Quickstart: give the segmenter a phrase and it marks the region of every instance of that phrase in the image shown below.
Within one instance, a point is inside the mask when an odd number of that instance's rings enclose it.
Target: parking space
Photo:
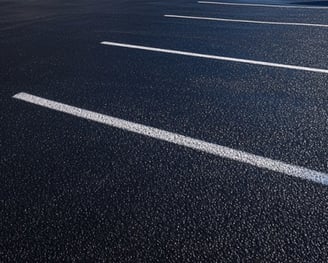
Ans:
[[[52,2],[45,8],[40,5],[25,22],[19,22],[7,14],[19,7],[20,1],[9,5],[0,1],[6,20],[1,29],[0,44],[4,52],[0,64],[1,75],[0,118],[2,124],[0,142],[1,187],[2,233],[0,256],[6,261],[36,258],[43,260],[109,260],[113,262],[287,262],[291,261],[324,262],[327,258],[327,187],[328,177],[327,130],[328,68],[326,47],[328,29],[327,6],[305,1],[294,3],[283,1],[269,3],[242,1],[229,2],[181,1],[137,1],[67,4],[67,9],[56,6],[57,14],[50,13]],[[39,22],[43,14],[47,19]]]

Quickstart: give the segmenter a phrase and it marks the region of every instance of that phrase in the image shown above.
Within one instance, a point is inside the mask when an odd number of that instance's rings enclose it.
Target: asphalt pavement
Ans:
[[[306,262],[328,262],[328,1],[229,1],[218,1],[162,0],[114,1],[110,0],[0,1],[0,234],[0,262],[7,262]]]

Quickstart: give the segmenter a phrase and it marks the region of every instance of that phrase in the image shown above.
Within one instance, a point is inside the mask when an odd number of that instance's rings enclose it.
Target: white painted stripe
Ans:
[[[219,18],[205,17],[191,16],[171,15],[164,15],[164,17],[172,18],[185,19],[203,20],[212,21],[228,22],[247,23],[260,24],[273,25],[277,25],[296,26],[300,26],[317,27],[321,27],[328,28],[328,25],[324,24],[314,24],[302,23],[282,22],[267,21],[247,20],[233,19]]]
[[[307,71],[328,74],[328,69],[323,69],[307,67],[291,65],[274,63],[261,61],[252,60],[236,58],[220,56],[211,55],[196,53],[189,52],[158,48],[127,44],[114,42],[103,41],[101,44],[106,45],[120,47],[135,49],[166,53],[187,56],[204,58],[217,60],[234,62],[252,64],[266,66],[280,68],[296,70]]]
[[[240,3],[222,2],[204,1],[198,1],[199,4],[211,4],[222,5],[237,6],[241,6],[260,7],[279,8],[285,8],[304,9],[328,9],[328,7],[324,6],[314,6],[296,5],[276,5],[260,4],[256,4]]]
[[[17,99],[37,105],[57,111],[65,113],[81,118],[93,121],[113,127],[121,129],[146,136],[203,152],[225,158],[244,163],[261,168],[296,177],[309,180],[326,185],[328,185],[328,174],[289,164],[279,161],[248,153],[212,143],[207,142],[178,134],[151,127],[102,114],[90,111],[65,104],[46,99],[25,93],[18,93],[12,97]]]

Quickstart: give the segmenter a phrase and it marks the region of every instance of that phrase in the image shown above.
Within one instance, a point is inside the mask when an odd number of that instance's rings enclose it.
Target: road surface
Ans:
[[[36,261],[109,262],[328,262],[328,257],[328,29],[328,1],[232,1],[202,1],[179,0],[73,1],[0,1],[0,123],[0,205],[1,221],[0,258],[2,262]]]

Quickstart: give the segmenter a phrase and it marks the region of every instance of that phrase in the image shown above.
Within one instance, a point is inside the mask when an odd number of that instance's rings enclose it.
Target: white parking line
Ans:
[[[252,64],[265,66],[272,67],[288,69],[306,71],[328,74],[328,69],[323,69],[307,67],[293,65],[273,63],[269,62],[260,61],[244,59],[228,57],[211,55],[196,53],[181,51],[174,50],[149,47],[137,45],[128,44],[113,42],[104,41],[100,44],[106,45],[120,47],[135,49],[151,51],[156,52],[166,53],[180,55],[195,57],[211,59],[217,60],[234,62]]]
[[[296,5],[277,5],[259,4],[254,4],[240,3],[222,2],[204,1],[198,1],[199,4],[211,4],[222,5],[237,6],[241,6],[260,7],[279,8],[285,8],[304,9],[328,9],[328,7],[324,6],[314,6]]]
[[[110,126],[146,136],[203,152],[225,158],[244,163],[261,168],[296,177],[309,180],[326,185],[328,185],[328,174],[312,170],[298,166],[252,154],[212,143],[207,142],[178,134],[132,122],[102,114],[90,111],[65,104],[46,99],[25,93],[19,93],[13,96],[13,98],[17,99],[57,111]]]
[[[287,22],[281,22],[267,21],[247,20],[233,19],[219,18],[205,17],[191,16],[171,15],[164,15],[164,17],[172,18],[185,19],[202,20],[213,21],[228,22],[247,23],[257,24],[276,25],[295,26],[300,26],[317,27],[321,27],[328,28],[328,25],[324,24],[316,24]]]

